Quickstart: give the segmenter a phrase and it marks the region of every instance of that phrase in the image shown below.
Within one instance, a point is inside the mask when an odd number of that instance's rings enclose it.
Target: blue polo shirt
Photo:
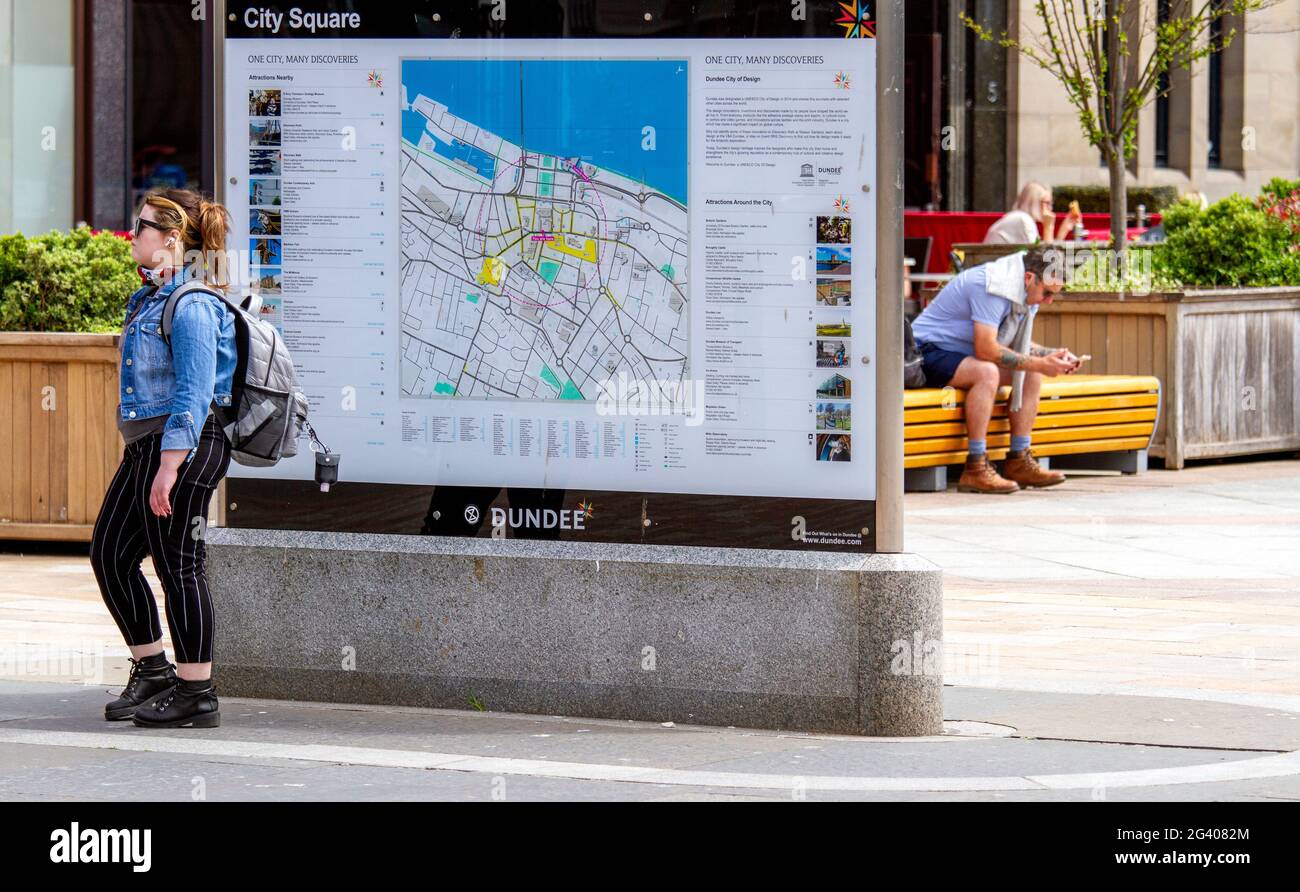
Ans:
[[[975,354],[973,339],[975,322],[990,325],[996,330],[1011,311],[1011,301],[987,291],[986,265],[980,265],[964,271],[953,278],[913,322],[912,330],[919,347],[923,343],[945,350],[971,356]],[[1038,306],[1030,306],[1030,314],[1036,314]]]

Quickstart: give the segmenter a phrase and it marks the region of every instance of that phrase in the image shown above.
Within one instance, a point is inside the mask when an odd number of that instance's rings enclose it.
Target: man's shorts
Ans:
[[[917,347],[921,354],[927,387],[942,388],[949,384],[963,359],[967,358],[967,353],[944,350],[930,344],[917,341]]]

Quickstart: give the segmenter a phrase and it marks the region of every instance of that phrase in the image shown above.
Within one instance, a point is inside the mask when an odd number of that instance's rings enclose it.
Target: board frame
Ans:
[[[876,294],[898,294],[898,300],[876,300],[875,389],[875,500],[812,499],[608,491],[429,486],[345,482],[322,494],[312,481],[227,477],[219,483],[215,523],[229,527],[423,535],[491,536],[495,528],[486,522],[494,509],[538,510],[581,503],[597,506],[586,530],[510,530],[508,536],[618,543],[892,553],[903,552],[902,191],[904,13],[902,0],[863,3],[876,45]],[[734,30],[701,34],[666,33],[653,21],[646,22],[645,33],[591,34],[602,38],[673,37],[789,37],[789,0],[733,0],[725,6]],[[212,94],[214,198],[224,204],[228,181],[225,166],[225,57],[229,8],[248,4],[214,0],[211,31],[214,86]],[[426,37],[486,37],[548,37],[543,32],[514,33],[492,24],[476,0],[375,2],[386,10],[414,3],[450,13]],[[265,7],[327,9],[331,0],[302,0],[294,3],[262,3]],[[841,4],[808,0],[809,17]],[[858,543],[836,542],[836,533],[862,532]],[[833,36],[837,32],[812,30],[804,23],[804,35]],[[564,20],[557,24],[572,36],[575,25]],[[808,536],[809,531],[827,531],[829,536]],[[634,0],[626,5],[639,9],[646,5]],[[365,37],[400,36],[366,32]]]

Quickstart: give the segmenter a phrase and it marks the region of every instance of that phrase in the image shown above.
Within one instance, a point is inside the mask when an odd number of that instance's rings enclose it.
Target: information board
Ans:
[[[308,450],[269,469],[231,465],[226,523],[236,525],[871,550],[875,488],[875,59],[869,19],[831,4],[739,3],[714,17],[656,18],[637,3],[599,3],[580,18],[551,3],[421,3],[226,3],[221,124],[223,200],[235,218],[234,243],[247,249],[247,282],[290,349],[320,438],[342,456],[339,484],[321,494]]]

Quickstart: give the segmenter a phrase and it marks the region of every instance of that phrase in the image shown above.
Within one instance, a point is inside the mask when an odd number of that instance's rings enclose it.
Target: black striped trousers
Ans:
[[[213,609],[206,578],[206,550],[204,540],[210,501],[230,462],[230,444],[211,412],[200,432],[197,452],[180,466],[170,496],[172,515],[159,517],[149,507],[149,495],[161,458],[161,433],[153,433],[126,446],[124,456],[106,494],[93,531],[90,558],[102,596],[128,645],[151,644],[162,637],[155,598],[140,568],[145,553],[151,554],[155,571],[164,588],[166,615],[177,662],[200,663],[212,661]]]

